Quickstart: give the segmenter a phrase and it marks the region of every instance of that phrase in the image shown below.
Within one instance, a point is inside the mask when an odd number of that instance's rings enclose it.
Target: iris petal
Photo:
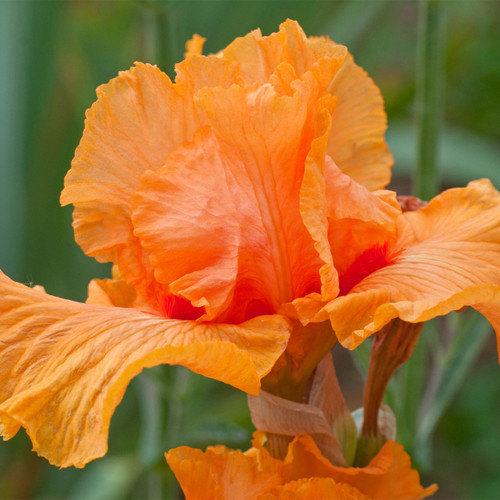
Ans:
[[[104,454],[111,415],[122,398],[130,379],[146,368],[165,363],[181,364],[202,375],[219,379],[249,393],[258,393],[261,377],[268,372],[285,347],[289,333],[289,321],[279,316],[262,316],[237,326],[165,319],[132,308],[108,307],[73,302],[53,297],[38,289],[31,289],[12,281],[0,274],[0,326],[0,342],[2,362],[0,369],[0,427],[5,438],[11,438],[21,426],[25,427],[37,451],[55,465],[81,467],[87,462]]]
[[[470,182],[468,187],[448,190],[435,198],[424,208],[401,215],[398,222],[398,238],[389,249],[396,257],[394,263],[388,254],[391,265],[379,269],[365,277],[345,296],[330,302],[325,309],[328,313],[334,329],[339,339],[346,347],[353,348],[369,335],[377,331],[395,317],[411,322],[421,322],[468,305],[484,312],[498,330],[499,325],[497,316],[494,312],[499,303],[497,290],[500,286],[500,271],[497,258],[500,254],[500,195],[487,180]]]

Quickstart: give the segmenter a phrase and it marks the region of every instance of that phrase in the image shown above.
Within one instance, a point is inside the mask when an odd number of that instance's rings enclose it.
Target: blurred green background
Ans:
[[[326,35],[348,46],[358,64],[364,67],[383,92],[389,121],[388,140],[395,157],[393,186],[402,194],[409,194],[411,173],[415,165],[415,77],[418,11],[416,0],[308,0],[224,0],[116,1],[0,0],[0,268],[17,282],[41,284],[51,294],[84,301],[87,283],[94,277],[108,277],[110,268],[85,256],[73,241],[70,207],[60,208],[58,200],[64,177],[84,128],[84,111],[95,101],[95,88],[138,61],[156,63],[173,77],[173,64],[182,59],[185,41],[197,32],[207,38],[204,52],[216,52],[236,38],[259,26],[265,35],[275,30],[286,17],[298,20],[308,35]],[[23,430],[12,441],[0,443],[0,498],[76,499],[181,498],[162,455],[168,448],[179,445],[202,447],[217,443],[248,449],[252,428],[244,395],[222,384],[192,374],[183,368],[161,367],[143,373],[133,381],[112,420],[108,455],[82,469],[59,470],[31,452],[31,445]],[[445,80],[442,106],[443,120],[439,142],[440,187],[461,186],[473,178],[488,177],[500,188],[500,75],[499,42],[500,10],[498,0],[460,0],[443,2],[445,13]],[[439,482],[438,498],[498,498],[500,487],[500,376],[494,339],[485,326],[474,321],[469,329],[485,331],[473,345],[460,344],[463,353],[474,367],[469,376],[456,378],[457,394],[427,444],[427,451],[415,459],[422,472],[424,484]],[[352,409],[360,405],[362,377],[345,353],[336,353]],[[412,436],[400,435],[401,441],[411,448]],[[432,367],[434,361],[424,352],[418,355]],[[446,367],[452,377],[455,364]],[[434,335],[441,335],[438,322]]]

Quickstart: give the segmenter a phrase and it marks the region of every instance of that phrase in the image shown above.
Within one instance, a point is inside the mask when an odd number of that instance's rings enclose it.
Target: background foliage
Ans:
[[[42,284],[49,293],[83,301],[90,278],[109,276],[109,267],[86,257],[73,241],[70,207],[60,208],[58,197],[75,148],[83,131],[85,110],[95,99],[95,88],[138,61],[152,62],[174,77],[173,64],[182,59],[184,42],[196,32],[207,38],[205,52],[216,52],[235,38],[259,26],[268,35],[287,17],[298,20],[308,35],[326,35],[348,46],[358,63],[366,69],[384,94],[389,122],[387,138],[396,159],[392,187],[406,195],[411,189],[409,180],[415,163],[415,77],[418,13],[416,0],[136,0],[107,1],[1,0],[0,13],[0,268],[18,282]],[[14,440],[0,444],[0,498],[47,499],[181,498],[163,457],[164,450],[177,445],[204,446],[220,443],[247,449],[252,431],[244,394],[176,367],[161,367],[144,372],[132,382],[112,421],[108,455],[82,469],[57,470],[31,452],[31,443],[21,430]],[[439,482],[438,498],[495,498],[500,490],[500,429],[498,425],[500,390],[496,345],[488,327],[473,318],[451,319],[431,325],[414,364],[393,382],[387,398],[399,415],[399,438],[414,454],[415,463],[421,468],[424,483]],[[473,178],[488,177],[500,188],[500,68],[498,57],[500,14],[498,0],[445,0],[445,80],[442,105],[443,121],[439,138],[440,187],[461,186]],[[363,358],[361,350],[356,357],[359,372],[346,353],[336,353],[337,369],[353,410],[360,405]],[[425,393],[436,420],[445,412],[436,430],[422,431],[422,412],[408,411]],[[422,367],[430,372],[431,389]],[[468,365],[475,365],[466,378]]]

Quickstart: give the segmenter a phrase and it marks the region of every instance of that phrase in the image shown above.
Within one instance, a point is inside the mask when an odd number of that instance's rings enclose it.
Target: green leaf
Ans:
[[[462,327],[457,329],[456,334],[450,346],[445,352],[441,368],[442,372],[439,387],[433,402],[429,409],[424,413],[417,431],[417,446],[424,446],[429,440],[439,420],[459,390],[465,378],[484,345],[491,331],[491,326],[485,318],[477,313],[471,313],[467,321],[462,322]]]
[[[86,474],[77,482],[67,497],[73,500],[108,500],[111,498],[124,498],[137,478],[140,470],[133,458],[129,456],[121,456],[123,457],[103,458],[94,467],[90,467]]]

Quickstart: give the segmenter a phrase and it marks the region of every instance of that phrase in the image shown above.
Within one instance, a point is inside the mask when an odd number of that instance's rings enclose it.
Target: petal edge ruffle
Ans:
[[[181,364],[202,375],[218,379],[254,394],[258,393],[261,377],[265,375],[285,348],[289,333],[289,321],[279,316],[258,317],[241,325],[205,324],[192,321],[169,320],[137,310],[77,303],[53,297],[40,290],[31,289],[15,282],[0,273],[0,291],[2,298],[0,305],[0,340],[2,363],[0,370],[0,419],[4,438],[11,438],[21,425],[25,427],[37,452],[62,467],[73,465],[79,467],[105,453],[110,418],[131,379],[145,368],[165,363]]]

